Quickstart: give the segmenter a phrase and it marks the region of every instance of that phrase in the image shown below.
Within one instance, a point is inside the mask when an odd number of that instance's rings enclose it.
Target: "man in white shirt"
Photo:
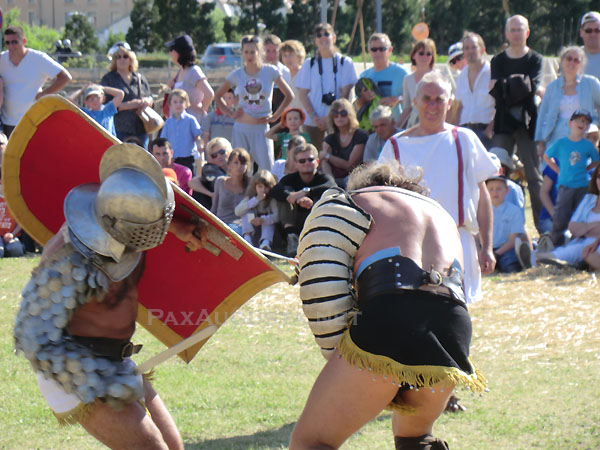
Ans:
[[[397,159],[407,171],[423,170],[423,185],[430,190],[430,197],[438,202],[454,218],[462,242],[464,257],[464,283],[467,302],[474,302],[482,299],[481,284],[481,273],[492,273],[496,264],[492,248],[492,207],[485,181],[500,169],[497,159],[492,158],[472,131],[445,123],[450,104],[451,85],[443,76],[435,70],[423,76],[417,87],[414,104],[419,114],[419,124],[391,137],[384,146],[379,157],[379,161]],[[474,238],[479,233],[480,247],[478,250]]]
[[[587,12],[581,19],[580,34],[584,44],[584,50],[587,58],[587,62],[584,73],[595,76],[600,79],[600,13],[596,11]]]
[[[474,131],[487,149],[491,148],[491,142],[493,127],[493,120],[495,112],[495,103],[493,98],[489,93],[489,86],[491,77],[490,64],[484,57],[485,51],[485,44],[480,35],[472,32],[466,32],[462,40],[464,56],[468,65],[461,72],[456,79],[456,91],[455,98],[461,102],[458,112],[459,124]]]
[[[57,92],[63,88],[72,78],[65,68],[44,53],[25,47],[27,41],[23,29],[17,26],[9,26],[4,32],[4,38],[5,44],[8,49],[0,54],[0,76],[4,83],[4,99],[1,116],[5,134],[9,136],[21,118],[33,103],[43,96]],[[56,78],[46,89],[40,90],[48,78]]]
[[[327,117],[331,104],[337,99],[344,98],[349,99],[351,88],[358,82],[352,59],[337,53],[335,45],[336,36],[331,25],[326,23],[316,24],[314,31],[315,47],[315,57],[306,59],[296,78],[296,86],[299,98],[308,116],[304,126],[304,131],[309,134],[310,141],[317,149],[321,150],[325,132],[328,126]]]

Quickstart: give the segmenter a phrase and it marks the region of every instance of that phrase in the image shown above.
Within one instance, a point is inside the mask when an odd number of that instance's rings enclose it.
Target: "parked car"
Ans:
[[[240,43],[220,43],[216,44],[210,44],[206,49],[200,61],[201,65],[203,69],[217,70],[223,68],[230,70],[241,66],[241,48]]]

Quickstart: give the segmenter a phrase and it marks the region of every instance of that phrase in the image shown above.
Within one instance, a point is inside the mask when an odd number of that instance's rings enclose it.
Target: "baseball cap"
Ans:
[[[463,46],[462,42],[458,42],[451,45],[448,50],[448,61],[452,61],[455,57],[460,55],[463,54]]]
[[[493,147],[489,149],[489,152],[497,157],[500,163],[508,167],[509,169],[514,170],[514,165],[513,160],[505,149],[501,147]]]
[[[171,41],[168,42],[164,45],[170,50],[168,51],[174,50],[178,52],[190,52],[194,50],[194,45],[192,40],[189,35],[185,34],[177,37]]]
[[[596,22],[600,22],[600,13],[596,11],[590,11],[583,15],[583,16],[581,20],[581,23],[582,27],[585,23],[596,21]]]
[[[101,86],[95,84],[88,86],[84,91],[84,93],[83,98],[86,99],[91,95],[95,94],[100,96],[101,98],[104,94],[104,92]]]
[[[583,117],[587,119],[590,123],[592,122],[592,118],[590,113],[586,110],[577,110],[575,111],[574,111],[570,118],[570,120],[574,120],[580,117]]]
[[[600,130],[596,124],[592,123],[591,123],[587,131],[586,130],[586,134],[589,133],[595,133],[600,132]]]

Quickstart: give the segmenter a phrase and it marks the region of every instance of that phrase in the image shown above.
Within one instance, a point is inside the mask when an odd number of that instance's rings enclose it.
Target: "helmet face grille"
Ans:
[[[155,222],[147,224],[142,224],[121,220],[116,221],[113,228],[122,238],[125,245],[131,248],[134,248],[139,251],[148,250],[161,244],[167,233],[173,214],[175,207],[174,203],[168,203],[165,207],[163,217]]]

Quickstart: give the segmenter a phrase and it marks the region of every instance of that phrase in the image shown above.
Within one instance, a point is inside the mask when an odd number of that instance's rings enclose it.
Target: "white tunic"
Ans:
[[[478,232],[477,211],[479,199],[479,189],[478,184],[498,172],[499,168],[476,136],[471,130],[458,127],[457,131],[462,155],[462,167],[459,167],[457,148],[452,132],[453,126],[446,124],[444,131],[431,135],[419,137],[408,137],[398,133],[385,143],[378,160],[383,161],[395,159],[393,139],[397,142],[400,163],[406,167],[417,166],[422,168],[423,172],[422,184],[430,190],[430,197],[439,202],[455,221],[459,229],[463,246],[465,265],[465,285],[468,303],[481,299],[479,263],[473,238]],[[459,202],[460,180],[462,184],[462,195]]]

